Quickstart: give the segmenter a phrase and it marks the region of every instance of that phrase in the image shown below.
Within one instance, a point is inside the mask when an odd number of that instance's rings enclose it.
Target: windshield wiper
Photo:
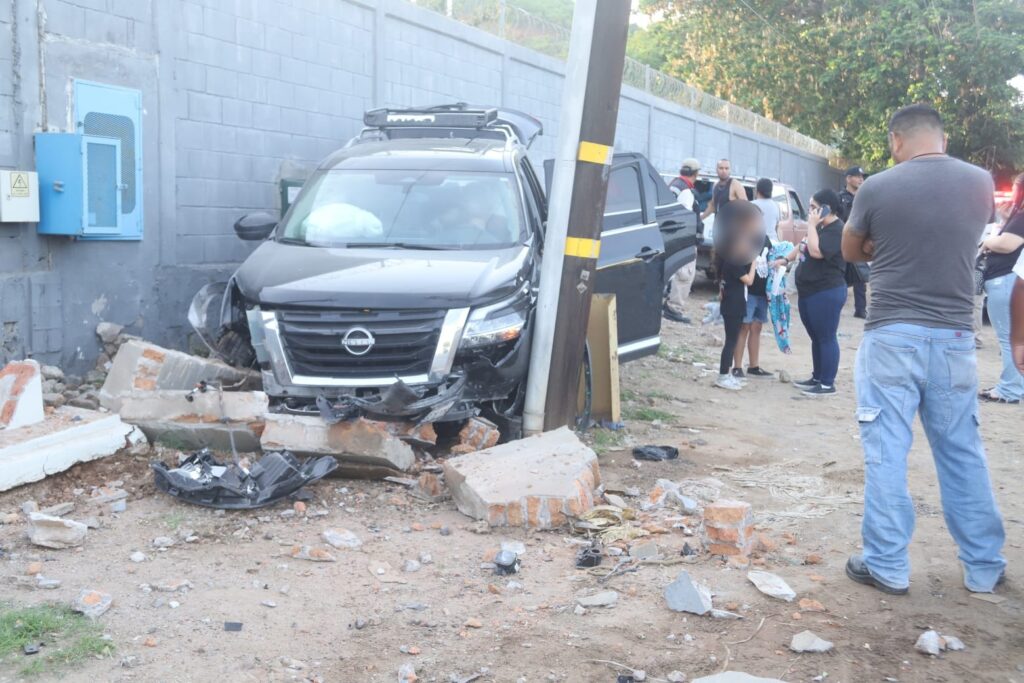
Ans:
[[[344,245],[345,248],[393,248],[423,250],[454,250],[458,247],[441,246],[437,245],[426,245],[404,242],[362,242],[358,243],[349,243]]]

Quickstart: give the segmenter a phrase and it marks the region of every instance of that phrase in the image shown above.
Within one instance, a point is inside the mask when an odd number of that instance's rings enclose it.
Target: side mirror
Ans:
[[[236,234],[240,239],[250,241],[260,241],[266,239],[273,231],[276,227],[278,222],[276,218],[270,214],[265,212],[258,212],[256,213],[246,214],[236,221],[234,225],[234,230]]]

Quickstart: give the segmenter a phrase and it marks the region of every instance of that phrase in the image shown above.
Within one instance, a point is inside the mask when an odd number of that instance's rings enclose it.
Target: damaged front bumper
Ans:
[[[248,468],[236,463],[224,464],[216,460],[208,449],[203,449],[186,459],[179,467],[171,468],[158,461],[151,463],[156,487],[163,492],[191,503],[207,507],[226,509],[252,509],[267,506],[296,492],[304,486],[322,478],[338,467],[337,460],[332,455],[300,461],[287,451],[267,453]]]
[[[471,309],[453,309],[446,312],[428,372],[415,374],[365,377],[312,375],[296,372],[287,352],[280,319],[275,312],[252,308],[247,313],[252,343],[261,372],[264,390],[270,396],[282,399],[285,412],[318,413],[331,423],[361,414],[386,419],[402,418],[422,422],[455,421],[479,414],[485,405],[500,416],[512,417],[528,368],[531,325],[524,324],[515,339],[484,347],[460,347]],[[346,353],[339,338],[337,353]]]

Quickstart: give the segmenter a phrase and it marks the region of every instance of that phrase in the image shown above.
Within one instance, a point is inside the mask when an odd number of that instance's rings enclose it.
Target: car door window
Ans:
[[[642,213],[642,200],[638,170],[634,165],[613,169],[609,177],[606,199],[605,214],[616,214],[634,212]]]
[[[798,197],[794,191],[789,191],[789,197],[790,205],[794,216],[802,220],[806,220],[806,215]]]

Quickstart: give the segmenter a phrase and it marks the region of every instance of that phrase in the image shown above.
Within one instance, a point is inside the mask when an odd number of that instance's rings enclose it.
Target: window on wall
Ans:
[[[84,202],[83,239],[131,240],[141,239],[143,234],[141,103],[141,91],[86,81],[76,80],[74,84],[74,108],[76,132],[83,136],[82,154],[86,177]]]

